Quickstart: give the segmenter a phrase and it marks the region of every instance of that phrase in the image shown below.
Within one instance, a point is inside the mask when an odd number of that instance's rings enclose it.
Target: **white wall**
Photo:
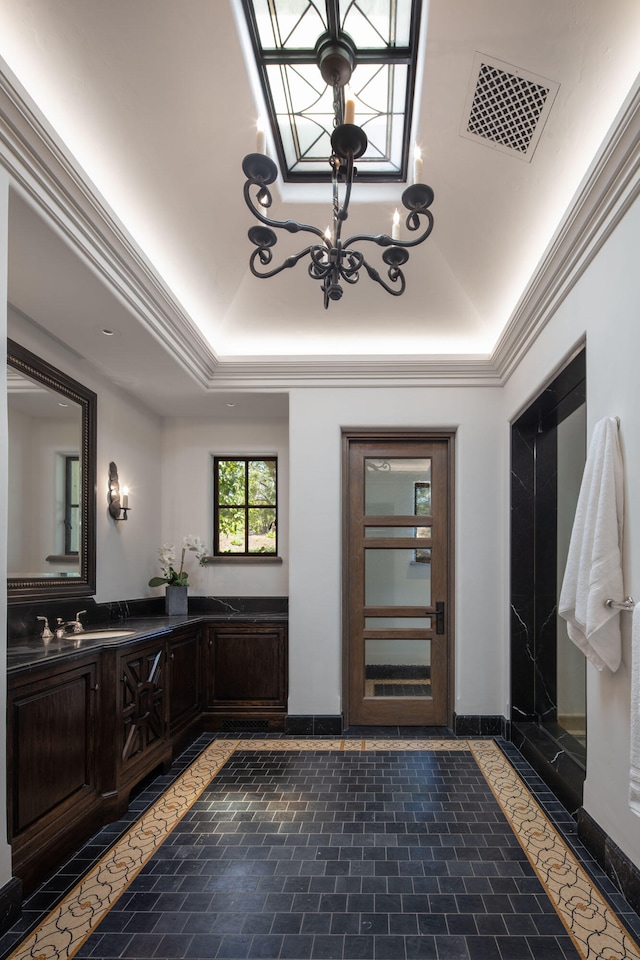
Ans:
[[[162,538],[155,546],[152,557],[157,558],[157,547],[162,543],[173,543],[177,556],[184,537],[190,535],[200,536],[211,551],[213,539],[213,457],[227,455],[278,456],[278,554],[283,563],[220,560],[207,567],[199,567],[192,554],[188,554],[189,592],[195,595],[218,596],[288,596],[289,487],[288,424],[286,419],[245,420],[237,418],[225,420],[214,418],[175,418],[164,421],[162,445]],[[148,575],[160,575],[158,564]],[[153,592],[162,593],[163,588],[158,588]]]
[[[624,565],[625,591],[640,598],[640,378],[637,365],[640,354],[640,272],[637,267],[640,244],[640,200],[631,209],[548,324],[506,386],[505,395],[509,417],[515,415],[586,332],[587,352],[587,433],[590,438],[594,424],[604,416],[621,417],[621,442],[625,464],[626,497],[625,502]],[[631,615],[621,613],[623,632],[623,666],[614,674],[587,666],[587,776],[584,792],[584,808],[636,864],[640,865],[640,822],[628,808],[631,641]]]
[[[508,578],[504,548],[508,483],[508,433],[503,418],[501,389],[427,387],[374,389],[295,389],[290,392],[290,574],[289,581],[290,689],[289,712],[293,714],[337,714],[341,712],[341,515],[341,427],[382,427],[457,428],[455,451],[455,532],[456,648],[454,708],[458,714],[504,714],[507,709],[508,658],[507,647]]]

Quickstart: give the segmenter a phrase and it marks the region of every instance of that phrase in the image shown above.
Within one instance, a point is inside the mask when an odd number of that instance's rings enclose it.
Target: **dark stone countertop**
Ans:
[[[40,666],[45,662],[77,657],[93,650],[116,647],[136,641],[169,633],[185,626],[195,626],[212,622],[275,623],[287,622],[287,614],[282,612],[239,612],[196,613],[184,616],[157,616],[125,619],[101,625],[93,624],[80,634],[70,634],[61,639],[53,638],[47,642],[37,635],[8,641],[7,654],[7,669],[9,674]]]

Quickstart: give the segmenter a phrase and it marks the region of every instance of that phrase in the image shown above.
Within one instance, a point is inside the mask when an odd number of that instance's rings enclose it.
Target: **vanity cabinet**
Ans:
[[[207,628],[206,659],[206,720],[209,729],[262,729],[283,730],[287,707],[287,623],[232,622],[223,624],[210,624]]]
[[[178,631],[169,638],[167,650],[168,658],[169,718],[169,735],[172,740],[180,735],[184,738],[184,734],[199,717],[202,705],[201,676],[202,652],[201,648],[202,630]]]
[[[253,729],[283,729],[287,698],[287,622],[190,623],[158,634],[52,658],[8,673],[8,819],[14,875],[20,878],[27,894],[98,828],[125,812],[132,788],[159,767],[168,770],[174,753],[205,729],[242,729],[243,724],[261,724]]]
[[[8,777],[8,831],[13,853],[14,873],[22,878],[27,888],[31,878],[42,877],[76,846],[76,837],[69,835],[69,824],[75,824],[79,835],[87,835],[100,825],[100,773],[97,762],[97,728],[101,691],[99,657],[94,654],[46,665],[36,671],[11,678],[8,691],[7,773]]]

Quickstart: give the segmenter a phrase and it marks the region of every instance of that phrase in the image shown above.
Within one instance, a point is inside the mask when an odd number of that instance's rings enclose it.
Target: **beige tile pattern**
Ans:
[[[440,740],[322,739],[215,740],[46,918],[42,923],[11,955],[10,960],[70,960],[180,820],[197,800],[234,751],[316,750],[373,751],[471,751],[528,857],[584,960],[640,960],[640,951],[621,925],[497,746],[493,741]]]

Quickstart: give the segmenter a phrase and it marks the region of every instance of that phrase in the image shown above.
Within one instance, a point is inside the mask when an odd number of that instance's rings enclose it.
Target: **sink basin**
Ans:
[[[133,635],[135,631],[129,630],[107,629],[101,630],[86,630],[79,634],[72,634],[73,639],[77,640],[88,639],[112,639],[128,637]]]

